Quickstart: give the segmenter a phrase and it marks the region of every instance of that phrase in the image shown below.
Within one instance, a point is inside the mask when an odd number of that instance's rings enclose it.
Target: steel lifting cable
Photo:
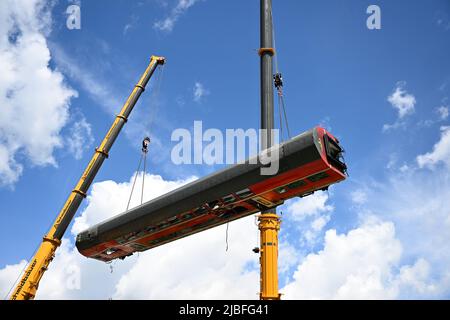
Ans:
[[[146,163],[147,159],[148,147],[150,143],[150,138],[147,137],[143,139],[142,146],[142,151],[144,159],[143,172],[142,184],[141,197],[141,204],[143,203],[144,191],[144,187],[146,171]]]
[[[144,153],[144,157],[143,174],[142,181],[141,198],[141,204],[143,203],[144,191],[145,178],[146,172],[146,167],[147,153]]]
[[[141,199],[141,204],[143,203],[145,184],[146,166],[147,160],[148,146],[150,143],[150,138],[146,137],[142,143],[142,152],[137,171],[136,172],[129,198],[126,211],[128,211],[131,201],[132,195],[134,191],[135,186],[138,174],[143,160],[143,174],[142,178]],[[153,100],[157,100],[159,96],[163,77],[164,65],[162,65],[160,69],[159,76],[156,82],[153,96]],[[151,132],[151,122],[150,120],[149,129],[149,135]]]
[[[141,204],[143,203],[145,184],[146,167],[147,161],[148,146],[150,143],[150,138],[146,137],[142,143],[142,152],[137,171],[135,176],[128,203],[126,211],[128,211],[132,196],[137,178],[142,161],[143,159],[143,174],[142,178],[141,199]],[[161,88],[164,71],[164,65],[162,65],[159,70],[159,75],[156,81],[155,85],[155,89],[153,95],[153,101],[157,101],[159,97]],[[149,135],[151,134],[152,128],[151,124],[152,124],[150,119],[149,130]]]
[[[287,132],[289,140],[291,138],[291,134],[290,132],[288,120],[285,106],[284,97],[282,92],[280,89],[279,98],[279,103],[283,112],[286,125]]]
[[[284,138],[283,133],[283,123],[282,112],[280,106],[281,105],[280,100],[280,94],[278,94],[278,109],[279,119],[280,135],[281,140],[285,139]]]
[[[142,152],[136,172],[133,183],[126,209],[128,212],[131,201],[135,186],[143,160],[143,174],[142,179],[141,200],[141,204],[143,203],[144,193],[145,181],[146,167],[148,148],[149,143],[150,145],[150,140],[147,136],[142,143]],[[156,82],[153,96],[153,100],[155,100],[159,97],[161,86],[163,75],[164,65],[162,65],[160,69],[158,78]],[[151,122],[150,120],[149,129],[149,135],[151,132]]]
[[[131,201],[135,186],[140,170],[142,162],[144,163],[143,166],[142,188],[141,193],[141,204],[143,203],[144,191],[145,182],[146,166],[146,162],[148,150],[148,147],[150,143],[150,138],[146,137],[145,137],[142,142],[142,147],[141,151],[142,151],[138,166],[135,175],[131,190],[126,210],[128,212]]]
[[[144,155],[144,153],[142,153],[139,162],[138,167],[136,171],[132,187],[129,198],[128,203],[126,209],[127,212],[129,209],[130,204],[132,196],[135,186],[137,178],[141,165]]]
[[[164,71],[164,66],[166,65],[161,65],[159,69],[158,77],[157,78],[154,85],[155,90],[153,92],[151,100],[156,101],[155,104],[157,104],[160,96],[161,88],[163,79]],[[152,133],[152,123],[155,117],[150,117],[148,134],[150,136]]]
[[[281,73],[279,72],[278,59],[278,54],[276,50],[276,42],[275,29],[273,21],[273,15],[270,11],[273,27],[272,29],[273,47],[275,50],[274,60],[275,68],[274,83],[277,90],[278,98],[278,106],[280,126],[280,135],[283,140],[283,121],[282,119],[284,115],[284,120],[286,124],[287,133],[290,140],[291,136],[289,127],[287,114],[285,104],[283,92],[282,87],[283,89],[283,82]]]

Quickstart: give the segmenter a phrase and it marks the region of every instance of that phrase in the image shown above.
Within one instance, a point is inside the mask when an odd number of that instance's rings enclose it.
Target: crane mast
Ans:
[[[261,77],[260,79],[261,93],[261,122],[262,136],[261,138],[263,150],[272,147],[275,141],[273,133],[274,125],[274,111],[273,80],[273,57],[276,53],[273,45],[272,0],[260,0],[260,40],[261,48],[259,48]],[[275,207],[262,212],[258,217],[259,222],[258,227],[260,231],[260,300],[279,300],[280,296],[278,289],[278,232],[280,229],[281,220]]]
[[[148,66],[126,101],[110,128],[99,147],[95,149],[95,152],[78,182],[66,201],[49,231],[43,238],[42,242],[35,254],[26,267],[25,271],[10,297],[11,300],[25,300],[34,299],[40,280],[54,257],[56,249],[60,246],[62,238],[66,230],[73,218],[82,201],[86,196],[89,188],[110,150],[139,98],[157,67],[164,64],[165,58],[156,56],[152,56]]]

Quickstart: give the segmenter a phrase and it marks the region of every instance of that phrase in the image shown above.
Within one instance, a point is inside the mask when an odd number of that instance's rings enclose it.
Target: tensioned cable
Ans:
[[[280,135],[281,140],[284,140],[283,131],[283,120],[281,108],[280,109],[281,104],[280,100],[280,96],[278,93],[278,109],[279,119]]]
[[[139,161],[138,168],[137,168],[133,183],[129,198],[128,203],[126,209],[126,211],[128,211],[130,204],[132,196],[135,186],[138,174],[141,166],[142,160],[144,156],[144,154],[142,153]]]
[[[289,140],[291,138],[291,134],[290,132],[288,120],[286,112],[284,99],[283,94],[281,91],[281,95],[280,93],[279,97],[281,104],[281,108],[282,108],[285,120],[286,126],[288,136]]]
[[[278,98],[278,103],[280,122],[280,135],[282,140],[283,138],[283,133],[282,116],[281,114],[283,113],[287,131],[288,137],[290,140],[291,136],[288,121],[284,98],[283,93],[281,88],[277,88]],[[275,50],[274,61],[276,74],[279,74],[278,55],[278,51],[276,50],[276,46],[275,25],[273,16],[272,11],[270,13],[272,21],[272,29],[273,47]]]
[[[151,98],[154,102],[154,106],[156,110],[157,108],[155,107],[159,102],[159,100],[162,84],[164,72],[164,65],[161,65],[159,71],[154,87],[156,89],[153,91],[152,98]],[[153,121],[156,116],[154,116],[150,118],[150,119],[148,127],[148,135],[151,136],[153,125]]]
[[[146,171],[146,164],[147,156],[147,152],[144,152],[144,156],[143,154],[144,159],[143,172],[142,182],[141,199],[141,204],[143,203],[144,191],[144,186]]]

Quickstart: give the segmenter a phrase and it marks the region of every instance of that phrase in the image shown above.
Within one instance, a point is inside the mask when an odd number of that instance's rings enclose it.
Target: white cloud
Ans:
[[[35,1],[2,1],[0,5],[0,72],[0,104],[2,108],[2,115],[0,119],[0,185],[12,185],[18,180],[23,170],[23,154],[32,165],[43,166],[57,164],[53,154],[55,149],[62,146],[60,132],[67,122],[70,99],[78,95],[65,84],[63,75],[49,67],[51,57],[45,36],[51,24],[51,19],[45,1],[33,0]]]
[[[403,89],[403,84],[398,84],[394,91],[388,98],[388,100],[395,109],[397,109],[399,118],[401,119],[408,115],[414,113],[415,109],[416,100],[414,96]]]
[[[404,298],[409,296],[413,297],[417,295],[417,294],[426,296],[426,295],[438,293],[440,290],[438,286],[430,282],[431,268],[430,264],[425,259],[421,258],[412,266],[405,266],[400,269],[400,272],[397,280],[399,284],[404,287]]]
[[[196,82],[193,89],[194,101],[197,102],[201,102],[202,100],[205,96],[209,95],[209,91],[206,89],[205,89],[204,85],[199,82]]]
[[[406,126],[405,122],[397,120],[395,123],[391,124],[384,124],[382,128],[382,131],[385,132],[392,130],[393,130],[401,128],[406,128]]]
[[[109,70],[107,64],[98,68],[89,65],[89,61],[81,58],[77,59],[68,52],[56,44],[52,43],[51,47],[54,54],[54,59],[59,69],[63,71],[68,77],[79,85],[82,91],[86,93],[106,114],[104,121],[108,124],[111,116],[119,112],[130,93],[127,88],[123,91],[120,89],[116,89],[114,84],[105,76],[105,70]],[[133,111],[128,122],[123,129],[124,134],[135,147],[145,136],[151,136],[153,148],[154,152],[156,147],[161,156],[156,160],[152,158],[152,161],[158,161],[163,162],[171,155],[166,149],[160,147],[157,143],[157,137],[150,135],[157,129],[172,130],[172,123],[166,119],[164,114],[158,111],[161,106],[162,101],[158,91],[158,83],[160,84],[162,73],[155,72],[144,93],[139,100],[139,104]],[[103,51],[101,55],[106,55],[109,49],[109,45],[105,42],[97,39],[92,43],[95,43],[96,49]]]
[[[7,265],[2,269],[0,269],[0,297],[2,298],[6,298],[6,297],[12,290],[13,285],[16,280],[18,280],[18,276],[20,273],[24,268],[26,264],[26,260],[23,260],[17,264],[13,265]]]
[[[448,118],[449,114],[449,108],[446,106],[441,106],[436,109],[438,110],[436,110],[440,118],[440,120],[446,120]]]
[[[369,222],[359,228],[350,231],[346,234],[338,235],[334,229],[326,231],[324,248],[320,252],[311,254],[299,265],[294,275],[294,281],[281,290],[287,299],[301,299],[310,298],[314,299],[353,298],[395,298],[395,293],[385,289],[383,283],[391,274],[391,268],[398,263],[401,255],[401,244],[395,237],[395,230],[392,223],[383,223]]]
[[[69,135],[65,139],[65,143],[67,147],[69,152],[78,160],[82,158],[84,151],[90,148],[94,141],[91,125],[81,113],[79,119],[73,123],[69,130]]]
[[[431,161],[432,171],[417,167],[408,166],[405,172],[390,171],[387,180],[372,185],[366,189],[367,195],[367,201],[364,205],[363,212],[358,212],[358,216],[364,216],[366,211],[374,214],[386,221],[390,221],[395,224],[396,237],[402,244],[403,249],[402,260],[410,265],[412,260],[419,261],[415,268],[405,268],[403,270],[414,273],[417,279],[416,284],[407,284],[405,278],[397,297],[403,298],[446,298],[450,292],[450,275],[448,268],[450,261],[450,235],[448,231],[450,227],[450,210],[448,204],[450,197],[450,172],[447,166],[436,166],[439,152],[437,152],[431,156],[423,157],[423,165],[427,168],[429,159]],[[442,144],[442,138],[436,145]],[[424,279],[428,273],[428,280]],[[397,269],[403,268],[400,264]],[[404,277],[408,278],[406,273]]]
[[[317,191],[312,195],[302,198],[293,199],[286,202],[286,209],[288,220],[294,223],[301,235],[300,243],[303,245],[313,246],[316,242],[323,229],[330,220],[331,219],[330,215],[334,208],[333,206],[326,203],[329,199],[328,193],[321,191]]]
[[[317,215],[321,213],[331,212],[333,210],[333,206],[326,204],[328,197],[328,193],[321,191],[316,191],[313,195],[302,198],[297,199],[294,201],[289,203],[287,207],[287,211],[292,219],[300,221],[309,216],[313,216]]]
[[[117,112],[122,105],[116,93],[104,81],[100,81],[99,75],[94,75],[91,70],[82,66],[58,45],[52,42],[52,51],[54,55],[54,59],[59,69],[60,69],[69,77],[77,82],[81,87],[85,91],[89,94],[92,99],[105,109],[108,113],[113,114]],[[100,45],[106,47],[107,43],[101,42]],[[103,50],[108,50],[107,48]]]
[[[358,205],[361,205],[367,202],[367,194],[364,190],[360,189],[351,192],[351,201]]]
[[[383,131],[388,131],[393,129],[397,129],[401,127],[405,127],[404,118],[409,115],[413,114],[415,112],[415,108],[416,100],[414,96],[406,91],[403,87],[407,84],[404,82],[398,82],[396,87],[391,95],[387,99],[394,109],[396,109],[398,113],[398,118],[395,123],[391,124],[383,124]]]
[[[294,274],[293,281],[286,285],[282,290],[286,299],[392,299],[402,297],[415,297],[419,294],[430,295],[438,292],[436,284],[431,283],[429,263],[423,259],[418,259],[414,265],[400,265],[402,253],[402,247],[400,242],[395,236],[395,230],[393,222],[383,222],[377,219],[369,218],[359,227],[350,231],[346,234],[337,234],[335,230],[328,230],[326,234],[324,248],[317,253],[309,254],[299,266]]]
[[[114,298],[119,299],[183,299],[187,297],[195,299],[257,299],[259,273],[257,269],[245,270],[246,265],[251,264],[255,265],[259,257],[250,251],[254,244],[251,237],[247,237],[249,233],[254,233],[256,228],[251,217],[230,223],[229,237],[230,247],[228,252],[225,251],[225,225],[187,238],[156,249],[141,257],[133,267],[117,283]],[[151,266],[153,276],[148,274],[149,266]]]
[[[298,263],[300,259],[300,255],[296,248],[288,242],[286,241],[278,241],[280,242],[279,249],[279,261],[278,265],[279,269],[279,273],[282,274],[287,272],[291,269],[289,268],[295,267]]]
[[[179,18],[184,14],[185,14],[188,9],[198,2],[203,0],[177,0],[177,4],[172,9],[169,15],[165,18],[154,23],[153,28],[159,30],[167,32],[171,32]]]
[[[132,16],[131,14],[130,21],[124,26],[123,31],[123,35],[126,36],[129,31],[135,28],[137,24],[139,21],[139,16],[133,14]]]
[[[317,232],[322,230],[329,221],[330,220],[330,216],[319,216],[321,217],[317,217],[311,224],[312,229]]]
[[[433,151],[417,156],[416,160],[420,168],[427,167],[433,168],[437,164],[441,162],[446,163],[444,164],[450,165],[450,127],[441,127],[441,137],[439,141],[433,146]]]

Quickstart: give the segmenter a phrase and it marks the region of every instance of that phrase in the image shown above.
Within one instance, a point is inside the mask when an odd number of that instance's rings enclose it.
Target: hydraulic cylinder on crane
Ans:
[[[152,56],[148,66],[133,90],[98,148],[96,148],[93,156],[75,187],[72,191],[49,231],[43,238],[42,242],[34,256],[29,262],[21,279],[15,288],[10,298],[12,300],[27,300],[34,299],[41,279],[44,273],[52,260],[64,234],[82,201],[86,196],[89,188],[101,166],[105,158],[108,158],[109,151],[119,134],[139,98],[153,74],[157,66],[165,63],[164,57]]]

